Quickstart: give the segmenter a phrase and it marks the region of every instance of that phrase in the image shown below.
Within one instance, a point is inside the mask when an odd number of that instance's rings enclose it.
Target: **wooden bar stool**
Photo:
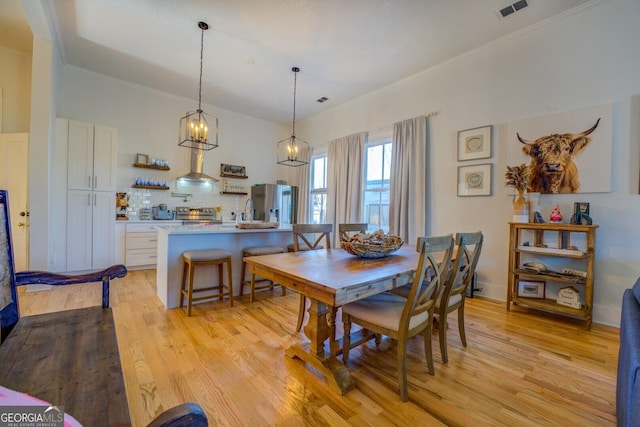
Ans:
[[[230,306],[233,306],[233,289],[232,282],[231,253],[221,249],[207,249],[205,250],[195,250],[187,251],[182,254],[184,259],[182,284],[180,296],[180,307],[183,306],[185,295],[187,298],[187,315],[190,316],[193,301],[196,301],[218,297],[221,301],[224,296],[229,296]],[[196,266],[210,266],[213,265],[218,265],[218,285],[209,287],[194,289],[194,274]],[[211,294],[204,296],[194,297],[193,293],[214,290],[218,290],[218,293]],[[227,284],[223,284],[223,267],[226,263],[228,280]]]
[[[255,274],[251,273],[251,280],[245,280],[246,264],[244,261],[244,257],[284,253],[285,251],[283,248],[275,246],[256,246],[244,248],[242,251],[243,260],[241,274],[241,279],[240,296],[243,295],[244,286],[249,286],[250,290],[250,302],[254,302],[254,292],[257,290],[273,289],[275,285],[274,282],[267,279],[260,279],[256,280]],[[283,295],[286,295],[286,287],[281,286]],[[268,281],[267,285],[255,286],[259,283],[263,283]]]

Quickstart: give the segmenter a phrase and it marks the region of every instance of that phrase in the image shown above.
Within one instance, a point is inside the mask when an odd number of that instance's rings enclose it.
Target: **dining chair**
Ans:
[[[455,238],[457,246],[456,254],[452,263],[451,272],[440,292],[436,304],[434,321],[438,326],[438,330],[441,355],[443,363],[448,363],[447,343],[448,314],[457,310],[458,314],[458,327],[462,345],[467,347],[464,324],[464,307],[467,288],[472,281],[481,252],[483,243],[483,232],[473,232],[471,233],[457,233]]]
[[[368,229],[368,223],[343,223],[338,225],[339,241],[348,241],[349,237],[355,234],[362,233],[367,233]]]
[[[435,307],[436,299],[449,268],[454,245],[453,234],[443,236],[418,238],[417,249],[420,255],[408,298],[388,293],[377,294],[342,306],[342,317],[344,330],[343,343],[343,360],[346,365],[349,359],[350,350],[366,342],[375,337],[376,347],[379,343],[382,334],[397,341],[397,364],[400,396],[403,401],[408,401],[407,382],[407,341],[418,334],[423,336],[428,373],[434,374],[431,340],[432,336],[432,323]],[[355,343],[351,341],[351,323],[359,324],[363,329],[376,335],[360,333]],[[425,282],[426,274],[432,274],[431,281]]]
[[[295,252],[321,249],[325,248],[321,244],[324,239],[326,248],[331,249],[331,235],[333,228],[333,224],[292,224],[293,244],[288,246],[289,252]],[[300,294],[299,310],[296,328],[296,332],[301,330],[304,318],[304,314],[306,307],[306,295]]]

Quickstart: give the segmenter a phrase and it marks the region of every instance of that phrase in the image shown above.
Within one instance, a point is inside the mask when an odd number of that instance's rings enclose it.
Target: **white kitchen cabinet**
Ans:
[[[122,261],[128,269],[132,270],[141,269],[152,269],[156,267],[157,261],[157,249],[158,235],[157,226],[170,226],[181,225],[183,221],[167,220],[153,220],[123,224],[118,223],[116,226],[122,226],[123,228],[119,234],[121,239],[120,246],[123,247],[124,258]]]
[[[117,149],[117,129],[104,126],[68,120],[68,164],[67,185],[68,189],[81,190],[108,191],[116,191]]]
[[[115,192],[104,192],[80,190],[69,190],[67,200],[67,271],[79,271],[105,268],[113,264],[114,260],[116,238],[115,233],[114,208],[115,204]]]

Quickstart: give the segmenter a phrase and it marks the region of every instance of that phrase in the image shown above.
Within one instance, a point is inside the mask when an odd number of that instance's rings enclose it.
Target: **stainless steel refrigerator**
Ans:
[[[251,187],[251,198],[253,202],[255,220],[269,221],[275,218],[278,223],[282,226],[286,226],[297,223],[298,188],[294,186],[274,184],[256,184]]]

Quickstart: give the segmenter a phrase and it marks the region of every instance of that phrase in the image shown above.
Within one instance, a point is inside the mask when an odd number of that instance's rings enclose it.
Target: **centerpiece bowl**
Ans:
[[[365,258],[373,259],[386,257],[399,249],[404,243],[402,239],[398,236],[386,235],[381,229],[371,234],[367,233],[362,233],[351,236],[348,240],[340,242],[340,247],[350,254]]]

